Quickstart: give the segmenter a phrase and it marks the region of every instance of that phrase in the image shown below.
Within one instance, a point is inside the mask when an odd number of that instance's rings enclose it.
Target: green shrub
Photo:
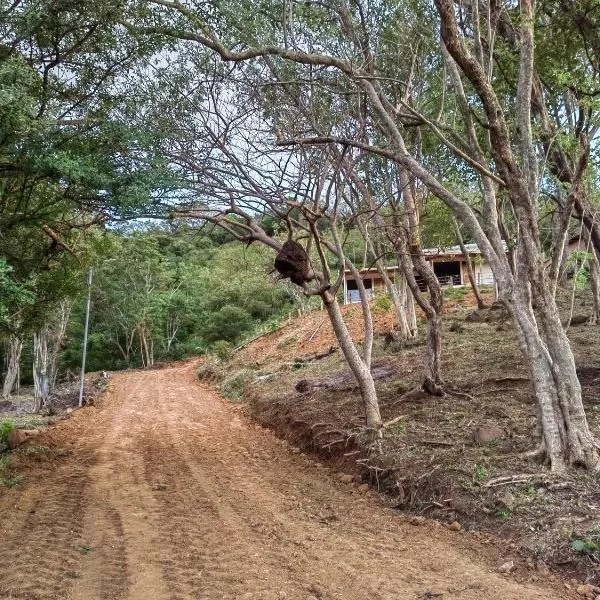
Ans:
[[[235,401],[239,400],[243,397],[246,386],[255,376],[255,372],[250,369],[243,369],[233,372],[225,377],[220,385],[220,392],[227,398]]]
[[[0,443],[5,444],[7,441],[9,434],[16,429],[14,422],[7,420],[0,423]]]
[[[220,380],[222,376],[222,372],[220,367],[216,361],[212,357],[207,357],[203,363],[199,366],[197,370],[197,374],[198,378],[202,381],[213,382]]]
[[[248,331],[253,327],[254,323],[252,316],[245,310],[239,306],[229,305],[225,305],[216,312],[209,315],[204,330],[204,336],[207,341],[212,342],[223,340],[234,343],[243,337],[244,333]]]
[[[233,352],[233,347],[231,343],[225,340],[218,340],[211,345],[210,349],[212,354],[216,355],[219,359],[223,361],[227,361],[231,359]]]
[[[600,551],[600,542],[597,542],[590,539],[574,539],[571,544],[571,547],[574,551],[579,552],[586,554],[592,554],[596,552]]]
[[[390,298],[386,295],[377,296],[374,305],[375,312],[381,313],[385,313],[389,312],[392,307],[392,302]]]

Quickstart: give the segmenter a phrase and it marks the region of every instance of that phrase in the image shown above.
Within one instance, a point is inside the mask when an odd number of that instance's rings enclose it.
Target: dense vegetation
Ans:
[[[104,243],[106,254],[95,266],[92,292],[89,349],[89,366],[90,370],[113,369],[150,364],[156,361],[201,354],[218,341],[234,345],[267,322],[276,320],[291,311],[291,299],[285,285],[278,285],[268,273],[271,269],[267,253],[258,246],[243,247],[205,234],[182,228],[174,231],[155,229],[132,234],[106,233]],[[63,361],[66,367],[76,371],[80,365],[84,302],[80,299],[74,311]]]

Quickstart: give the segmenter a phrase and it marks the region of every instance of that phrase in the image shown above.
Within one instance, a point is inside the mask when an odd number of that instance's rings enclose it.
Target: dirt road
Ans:
[[[72,418],[50,429],[43,441],[66,456],[34,468],[25,487],[12,489],[0,499],[2,514],[0,545],[0,598],[175,600],[202,599],[390,599],[483,600],[566,599],[566,592],[547,583],[519,584],[510,576],[497,573],[498,551],[481,545],[470,535],[428,525],[413,526],[352,486],[334,480],[329,472],[282,443],[269,432],[249,424],[238,411],[195,380],[193,364],[148,372],[130,372],[114,375],[101,406],[77,412]]]

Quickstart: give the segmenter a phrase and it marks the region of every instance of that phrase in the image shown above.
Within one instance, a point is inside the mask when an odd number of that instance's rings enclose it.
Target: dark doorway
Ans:
[[[461,285],[461,272],[460,261],[448,261],[446,262],[434,262],[433,265],[434,272],[440,282],[441,285]]]
[[[347,295],[344,303],[356,303],[360,302],[360,296],[358,290],[357,282],[353,279],[347,281],[347,287],[346,285]],[[366,288],[368,297],[373,297],[373,279],[369,278],[363,279],[364,287]]]

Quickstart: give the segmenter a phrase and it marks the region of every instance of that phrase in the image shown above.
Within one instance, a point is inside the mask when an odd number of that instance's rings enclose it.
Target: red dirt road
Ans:
[[[335,481],[327,471],[291,449],[267,431],[247,423],[237,410],[197,381],[193,364],[148,372],[129,372],[114,375],[99,408],[89,407],[48,431],[40,440],[66,456],[31,469],[29,483],[1,496],[0,598],[164,600],[213,599],[352,599],[564,600],[568,594],[548,583],[521,584],[497,571],[499,555],[469,535],[430,525],[414,526],[350,485]]]

